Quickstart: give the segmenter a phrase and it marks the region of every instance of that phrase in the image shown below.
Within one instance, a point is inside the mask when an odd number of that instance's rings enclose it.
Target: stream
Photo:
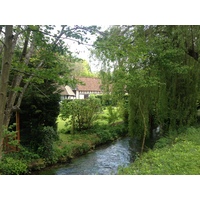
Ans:
[[[42,175],[113,175],[117,174],[118,167],[123,167],[127,166],[134,161],[136,153],[136,146],[129,137],[128,137],[121,139],[114,142],[110,144],[107,144],[97,148],[93,151],[88,153],[87,154],[71,160],[71,162],[66,164],[55,167],[53,167],[35,173],[33,174]]]

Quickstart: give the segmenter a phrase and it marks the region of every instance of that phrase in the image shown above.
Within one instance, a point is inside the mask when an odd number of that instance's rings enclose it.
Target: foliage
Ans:
[[[200,153],[200,135],[199,133],[200,129],[191,127],[191,128],[186,129],[184,133],[178,135],[160,139],[155,146],[154,150],[150,150],[146,153],[145,153],[134,162],[131,166],[126,168],[122,168],[119,170],[119,174],[135,174],[139,175],[140,174],[145,175],[143,174],[160,175],[198,175],[200,172],[199,167],[200,163],[199,159]]]
[[[105,124],[103,125],[94,127],[93,131],[100,139],[102,143],[104,143],[108,142],[113,141],[118,138],[121,137],[125,136],[127,134],[127,130],[123,123],[118,123],[120,124],[111,125],[107,124],[106,126]]]
[[[75,154],[79,155],[88,151],[98,145],[113,141],[118,138],[124,136],[128,133],[123,125],[124,124],[118,124],[114,126],[106,125],[100,126],[96,126],[91,129],[84,134],[81,132],[82,133],[72,134],[60,134],[60,141],[59,141],[55,144],[62,149],[57,151],[63,156],[60,156],[64,158],[64,155],[68,156],[68,158],[75,156]]]
[[[59,111],[59,107],[60,95],[54,92],[56,89],[54,85],[51,84],[51,82],[46,81],[42,84],[38,84],[30,85],[24,97],[24,101],[22,102],[20,115],[21,139],[21,144],[31,149],[36,153],[39,153],[40,156],[48,159],[52,156],[52,151],[51,147],[53,143],[58,137],[56,130],[57,130],[57,126],[56,122]]]
[[[110,124],[115,122],[118,118],[118,114],[117,110],[115,110],[110,106],[108,106],[108,114],[109,112],[108,123]]]
[[[52,128],[54,127],[46,126],[41,129],[38,134],[40,134],[40,143],[39,141],[36,145],[35,143],[35,148],[37,148],[37,153],[40,157],[45,159],[46,162],[54,162],[54,149],[53,144],[58,138],[57,132]]]
[[[16,161],[20,161],[22,163],[26,164],[27,173],[33,170],[39,170],[44,167],[52,164],[59,163],[65,163],[69,161],[73,158],[81,155],[86,153],[91,150],[93,150],[96,146],[113,141],[120,137],[123,137],[127,133],[124,128],[123,124],[117,124],[114,126],[107,125],[105,126],[99,126],[95,127],[84,133],[70,134],[62,134],[60,133],[59,137],[60,139],[55,142],[52,147],[48,145],[52,142],[48,142],[50,138],[44,137],[43,145],[42,143],[40,147],[48,147],[44,149],[39,147],[38,148],[37,154],[31,151],[27,148],[20,146],[20,151],[11,153],[5,155],[5,160],[10,160],[7,162],[13,162],[13,166]],[[10,174],[8,173],[17,174],[23,174],[25,173],[22,169],[22,165],[18,164],[15,166],[21,166],[18,170],[12,166],[8,164],[4,165],[2,160],[2,170],[0,170],[0,174]],[[51,131],[51,127],[45,127],[45,135],[49,137]],[[8,170],[3,171],[5,166]],[[49,155],[45,154],[49,152]]]
[[[72,71],[71,72],[72,75],[76,77],[94,77],[94,75],[91,71],[91,69],[87,61],[85,60],[79,60],[81,61],[77,61],[70,66],[72,67],[70,67]]]
[[[101,107],[99,99],[94,98],[90,97],[91,98],[81,100],[77,99],[74,100],[70,102],[63,101],[61,107],[61,115],[62,119],[66,119],[69,118],[70,120],[71,127],[72,131],[73,134],[75,130],[81,131],[79,130],[86,130],[92,127],[93,123],[97,116],[97,114],[100,110]]]
[[[152,136],[158,126],[160,126],[160,133],[176,130],[181,127],[195,125],[197,120],[196,111],[200,83],[198,78],[199,74],[199,65],[198,56],[200,51],[199,46],[200,26],[123,26],[112,26],[100,36],[99,36],[94,44],[96,48],[93,53],[103,64],[101,75],[103,84],[107,91],[112,92],[112,99],[125,102],[121,104],[126,106],[124,95],[128,93],[128,108],[123,110],[128,112],[129,135],[145,140],[146,137]],[[108,90],[108,85],[112,85],[111,90]]]
[[[11,125],[6,129],[4,129],[3,136],[7,143],[9,145],[14,148],[18,147],[19,145],[19,143],[16,139],[16,133],[17,135],[15,128],[16,130],[16,123],[14,123]]]
[[[11,152],[7,154],[5,154],[5,157],[12,157],[14,159],[19,160],[23,160],[27,162],[27,163],[40,158],[41,157],[37,154],[31,151],[29,150],[31,149],[26,148],[21,145],[19,145],[19,151],[13,152]]]
[[[5,175],[16,175],[27,174],[28,172],[28,170],[27,163],[26,163],[21,160],[15,159],[11,157],[5,157],[5,159],[4,157],[0,163],[0,172]]]
[[[21,103],[25,93],[30,83],[37,85],[38,84],[42,84],[47,80],[57,84],[65,84],[73,80],[70,75],[70,66],[78,60],[70,51],[68,46],[64,39],[69,39],[80,44],[89,42],[88,33],[92,35],[98,30],[98,26],[85,26],[77,25],[71,26],[63,25],[59,27],[51,25],[16,25],[18,26],[9,25],[5,26],[0,26],[0,38],[1,42],[0,47],[0,59],[2,64],[0,67],[2,73],[0,73],[0,91],[3,95],[0,96],[0,140],[0,159],[2,158],[3,136],[3,125],[6,129],[10,123],[10,119],[13,113],[16,109],[20,110]],[[59,30],[55,30],[56,27]]]
[[[107,106],[103,111],[103,112],[101,115],[100,113],[98,119],[102,120],[106,120],[108,124],[113,124],[118,121],[122,119],[120,117],[119,108],[117,107]]]

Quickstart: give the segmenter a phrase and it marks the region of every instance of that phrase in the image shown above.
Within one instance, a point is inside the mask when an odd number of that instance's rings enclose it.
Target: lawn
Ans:
[[[65,125],[67,121],[68,120],[62,120],[60,116],[58,116],[57,121],[58,127],[58,131],[59,131],[66,128]]]
[[[120,112],[118,107],[109,107],[111,108],[105,107],[98,115],[97,119],[94,121],[94,125],[106,125],[119,122],[123,121],[122,117],[120,116]],[[63,130],[61,129],[70,130],[70,122],[66,127],[66,123],[70,121],[68,120],[62,120],[60,116],[58,116],[57,121],[58,127],[58,131],[59,131]]]

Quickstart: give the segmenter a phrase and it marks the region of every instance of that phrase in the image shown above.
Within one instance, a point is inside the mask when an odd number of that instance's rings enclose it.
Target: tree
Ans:
[[[6,26],[5,33],[5,37],[4,50],[5,48],[2,61],[1,73],[0,82],[0,122],[0,159],[2,158],[3,140],[3,128],[4,124],[3,122],[4,118],[4,114],[6,103],[7,93],[8,83],[10,72],[12,57],[12,36],[13,26]]]
[[[20,116],[21,121],[20,124],[20,144],[30,149],[34,152],[38,154],[42,157],[46,159],[51,159],[53,154],[53,142],[58,139],[57,126],[57,116],[59,115],[60,107],[59,103],[60,101],[60,95],[56,91],[57,87],[51,81],[45,80],[44,83],[31,83],[25,94],[21,105]]]
[[[61,116],[63,120],[69,119],[71,127],[72,133],[73,135],[77,129],[78,131],[90,129],[92,127],[93,123],[97,116],[97,114],[100,110],[101,107],[100,100],[94,97],[90,97],[87,99],[76,99],[72,101],[63,101],[61,107]]]
[[[97,40],[94,45],[96,46],[94,53],[96,57],[103,61],[105,70],[104,71],[112,69],[112,75],[113,95],[118,98],[122,97],[125,92],[129,95],[129,134],[135,137],[142,138],[142,150],[143,152],[145,137],[152,136],[156,128],[160,127],[161,131],[177,130],[181,126],[190,126],[196,124],[196,107],[197,95],[199,92],[199,58],[199,48],[200,26],[113,26],[102,34]]]
[[[94,75],[91,71],[91,69],[87,61],[85,60],[79,60],[72,64],[72,66],[70,67],[72,71],[71,74],[75,77],[94,77]]]
[[[0,56],[2,62],[0,78],[0,103],[1,101],[0,112],[0,161],[2,157],[3,132],[9,125],[11,116],[15,111],[20,109],[21,102],[25,92],[30,83],[34,80],[40,82],[45,79],[53,79],[56,83],[60,81],[64,74],[68,73],[70,72],[66,68],[65,73],[60,67],[61,55],[66,55],[69,62],[74,62],[74,59],[72,55],[64,41],[68,39],[76,41],[80,43],[89,41],[85,34],[89,33],[94,34],[97,27],[92,25],[88,27],[75,25],[74,27],[65,25],[61,26],[57,33],[52,33],[55,27],[50,25],[46,26],[36,26],[30,25],[22,26],[0,26],[0,37],[1,41],[0,52],[4,54]],[[51,67],[46,68],[51,64]]]

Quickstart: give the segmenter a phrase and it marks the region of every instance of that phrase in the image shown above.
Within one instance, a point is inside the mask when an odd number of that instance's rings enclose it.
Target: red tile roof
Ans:
[[[90,91],[101,92],[101,80],[98,78],[92,78],[81,77],[77,78],[79,81],[83,83],[84,84],[78,84],[77,86],[77,90],[82,91]]]

